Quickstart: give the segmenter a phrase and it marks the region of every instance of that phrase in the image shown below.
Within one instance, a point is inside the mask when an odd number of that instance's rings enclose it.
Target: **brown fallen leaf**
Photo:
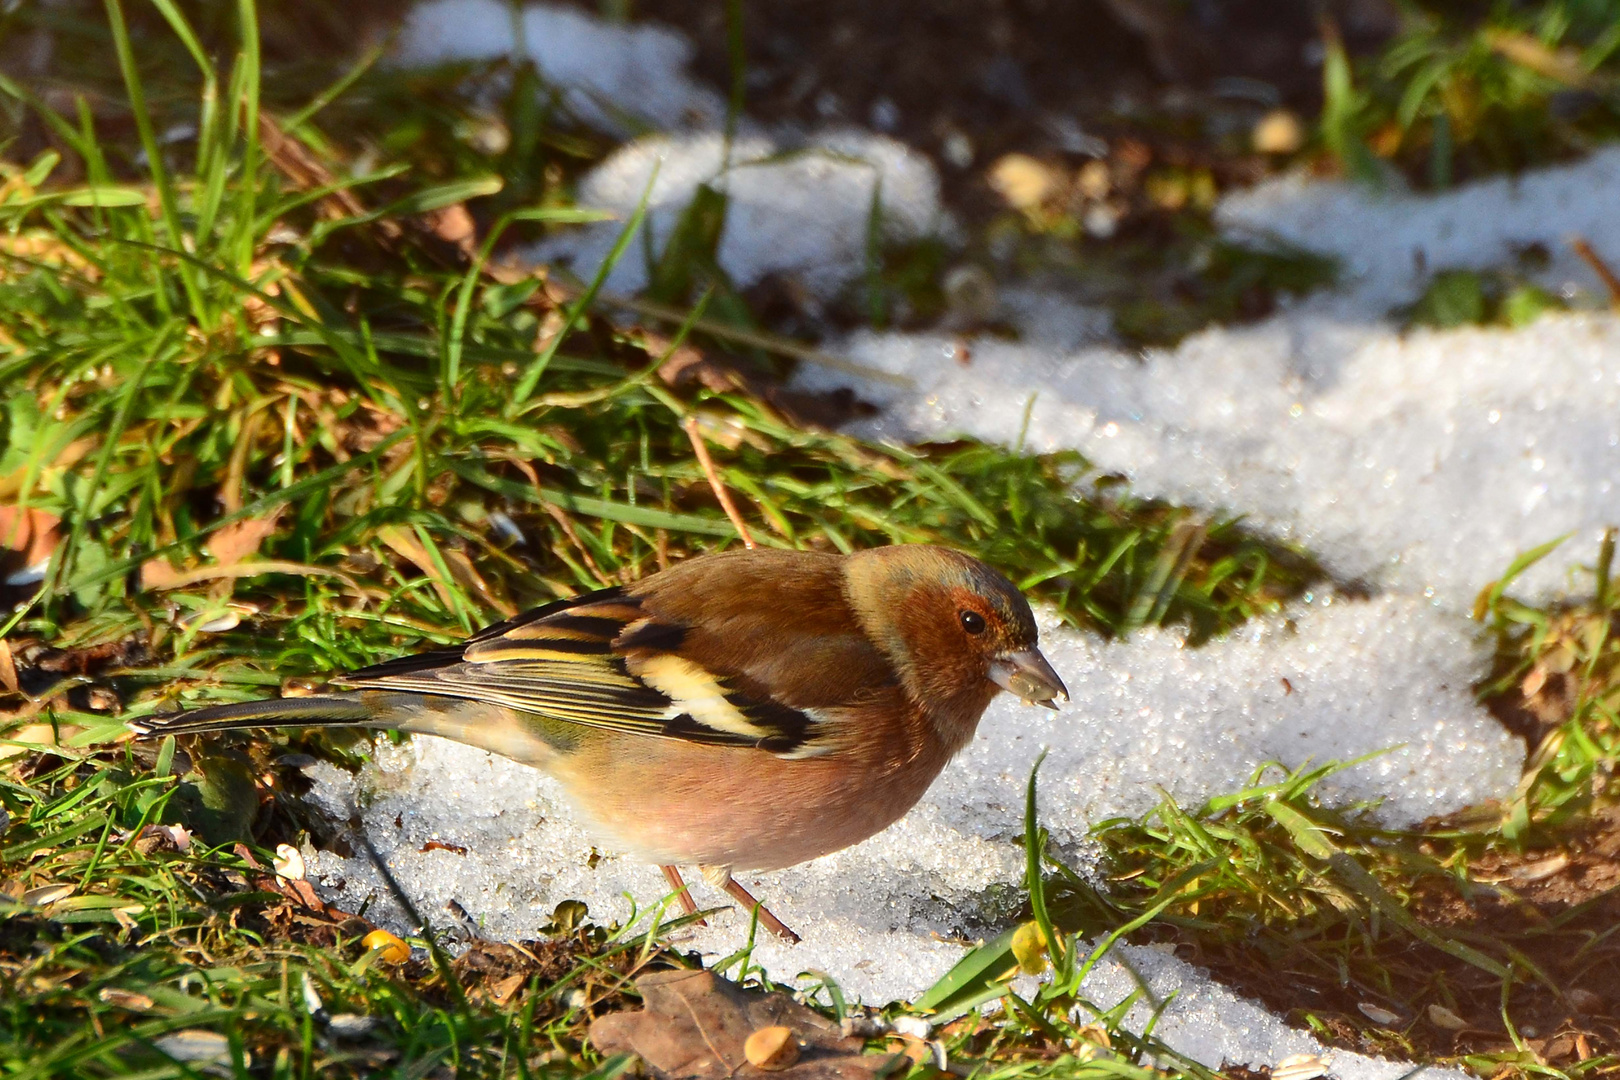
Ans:
[[[45,567],[60,540],[60,518],[56,515],[34,507],[20,509],[14,505],[0,505],[0,557],[4,557],[8,575]]]
[[[1571,47],[1553,48],[1534,36],[1520,31],[1504,30],[1488,30],[1485,37],[1491,49],[1509,61],[1573,88],[1580,89],[1590,87],[1594,78],[1583,64],[1580,51]]]
[[[455,203],[423,215],[423,222],[434,235],[455,247],[469,260],[476,252],[477,238],[476,224],[463,203]]]
[[[19,692],[18,674],[10,642],[0,637],[0,687],[10,694]]]
[[[175,568],[166,558],[154,557],[142,563],[140,571],[140,586],[143,591],[160,590],[171,587],[184,578],[185,572]]]
[[[5,742],[0,745],[0,761],[31,752],[46,752],[62,746],[74,736],[82,733],[83,729],[76,725],[62,724],[34,723],[14,728],[5,734]],[[0,715],[0,722],[14,721],[35,714],[46,702],[42,700],[28,705],[14,713]]]
[[[80,461],[99,445],[99,440],[93,436],[85,436],[69,443],[60,450],[49,464],[53,468],[66,470]],[[10,498],[16,496],[31,476],[30,467],[24,463],[10,472],[0,476],[0,498]],[[6,251],[5,242],[0,242],[0,251]]]
[[[377,536],[386,546],[416,566],[428,579],[447,606],[454,606],[449,587],[442,581],[435,561],[413,531],[405,527],[390,525],[377,529]],[[457,582],[508,617],[516,614],[516,609],[508,602],[493,595],[487,583],[464,552],[450,547],[440,546],[439,551],[445,566]]]
[[[659,1080],[716,1080],[767,1075],[766,1071],[749,1063],[745,1048],[749,1036],[763,1027],[787,1028],[797,1042],[800,1056],[794,1065],[767,1074],[789,1080],[868,1080],[893,1064],[896,1055],[862,1053],[862,1040],[843,1036],[838,1026],[782,993],[762,994],[745,990],[709,971],[672,970],[651,973],[635,980],[646,1007],[642,1011],[613,1013],[594,1020],[590,1027],[589,1040],[602,1053],[633,1052],[642,1058],[649,1074]]]
[[[221,567],[233,565],[249,556],[257,553],[263,541],[274,534],[282,511],[280,506],[265,515],[244,519],[221,527],[206,540],[205,549]]]

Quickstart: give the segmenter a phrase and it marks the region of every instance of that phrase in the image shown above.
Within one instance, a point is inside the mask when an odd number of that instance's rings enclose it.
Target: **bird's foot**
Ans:
[[[701,868],[710,884],[715,884],[743,905],[744,909],[757,914],[758,921],[769,930],[791,944],[799,944],[801,937],[785,924],[732,877],[728,868]],[[724,881],[716,881],[720,874],[710,874],[715,869],[724,870]]]

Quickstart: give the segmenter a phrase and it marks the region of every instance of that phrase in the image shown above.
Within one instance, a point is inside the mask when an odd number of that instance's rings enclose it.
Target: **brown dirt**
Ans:
[[[1208,130],[1211,108],[1259,116],[1263,96],[1312,116],[1319,105],[1318,23],[1312,5],[1281,5],[1263,0],[1217,0],[1185,6],[1153,0],[898,0],[883,4],[854,0],[755,0],[743,7],[747,113],[756,120],[813,127],[846,123],[886,130],[908,144],[945,160],[944,145],[953,134],[966,135],[975,152],[973,170],[943,169],[952,203],[961,211],[992,201],[976,172],[1005,152],[1058,153],[1075,143],[1063,134],[1066,122],[1110,142],[1123,134],[1158,145],[1220,142],[1222,132]],[[685,32],[697,46],[693,72],[719,89],[732,86],[724,5],[705,0],[645,0],[634,7],[636,17],[667,23]],[[1382,0],[1336,0],[1320,6],[1340,28],[1353,52],[1373,48],[1394,29],[1393,15]]]
[[[1620,902],[1620,806],[1604,806],[1556,845],[1523,852],[1491,851],[1469,863],[1467,886],[1436,876],[1425,878],[1408,906],[1419,921],[1452,939],[1498,957],[1517,954],[1517,973],[1508,1011],[1524,1043],[1546,1064],[1566,1068],[1597,1055],[1620,1052]],[[1176,935],[1178,954],[1303,1027],[1308,1013],[1327,1027],[1331,1043],[1362,1052],[1444,1057],[1515,1052],[1502,1018],[1502,980],[1466,962],[1417,941],[1393,955],[1383,943],[1378,960],[1389,981],[1380,987],[1354,977],[1368,968],[1352,965],[1350,979],[1324,964],[1324,940],[1301,941],[1296,949],[1206,950],[1190,937]],[[1369,1017],[1363,1005],[1397,1014],[1395,1022]]]

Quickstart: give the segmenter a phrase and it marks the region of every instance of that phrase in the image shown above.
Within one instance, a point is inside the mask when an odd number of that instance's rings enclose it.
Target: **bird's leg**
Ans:
[[[801,942],[801,937],[779,919],[732,877],[729,867],[700,866],[700,871],[709,884],[724,891],[742,904],[745,910],[756,913],[761,924],[792,945]]]
[[[677,900],[684,914],[689,916],[697,913],[698,909],[677,866],[671,865],[662,865],[661,869],[676,895]],[[696,921],[695,925],[706,926],[706,922],[700,918]]]
[[[725,887],[725,891],[740,902],[751,912],[756,912],[761,923],[768,929],[791,944],[798,944],[801,940],[800,936],[774,915],[739,883],[731,878]]]

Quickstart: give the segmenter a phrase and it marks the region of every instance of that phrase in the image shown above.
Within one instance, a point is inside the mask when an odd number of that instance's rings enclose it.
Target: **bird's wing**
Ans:
[[[790,707],[761,694],[743,693],[736,673],[713,671],[681,651],[691,628],[678,621],[650,614],[639,598],[617,587],[545,606],[482,630],[462,644],[396,658],[333,681],[356,689],[397,690],[486,702],[564,722],[625,733],[719,745],[755,747],[787,757],[819,754],[816,711]]]

